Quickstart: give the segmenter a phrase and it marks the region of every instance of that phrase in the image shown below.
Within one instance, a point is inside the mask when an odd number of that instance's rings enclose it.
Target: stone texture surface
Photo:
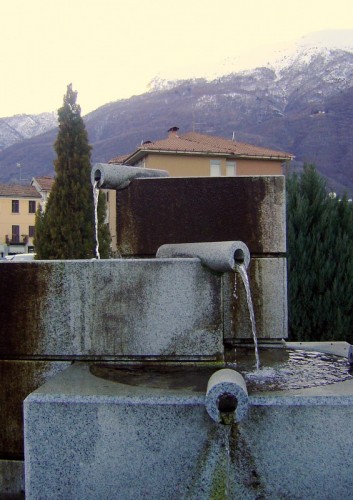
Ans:
[[[235,477],[235,488],[240,484],[243,488],[248,479],[254,493],[262,494],[264,498],[283,498],[298,499],[307,498],[321,500],[350,498],[352,494],[353,480],[351,469],[353,454],[350,437],[353,431],[353,406],[312,405],[308,404],[283,406],[284,405],[252,407],[248,420],[233,433],[234,443],[230,444],[234,451],[234,463],[242,465]]]
[[[351,470],[353,455],[351,440],[353,429],[353,382],[339,384],[319,390],[284,391],[275,395],[250,395],[248,417],[230,429],[214,423],[207,414],[203,403],[205,395],[187,390],[163,390],[129,386],[97,378],[90,374],[87,365],[74,365],[28,397],[25,402],[26,480],[26,498],[31,499],[52,499],[67,498],[84,499],[109,498],[140,499],[144,498],[197,499],[216,498],[228,489],[228,498],[257,498],[326,499],[350,498],[353,485]]]
[[[287,311],[287,275],[285,258],[252,258],[248,270],[249,281],[256,323],[257,337],[261,340],[277,340],[288,337],[287,325],[288,320]],[[224,289],[224,335],[226,339],[241,340],[252,339],[252,332],[250,318],[246,298],[246,292],[239,273],[227,273],[223,275]],[[235,289],[236,298],[233,297]]]
[[[0,460],[0,499],[15,499],[24,498],[25,486],[24,461],[18,460]]]
[[[23,400],[33,391],[59,372],[70,366],[70,362],[65,362],[33,360],[0,360],[0,428],[0,457],[4,457],[12,459],[23,459]]]
[[[133,260],[98,261],[38,261],[26,266],[11,264],[3,266],[0,293],[6,297],[6,308],[1,308],[0,321],[4,327],[4,333],[0,338],[0,355],[10,357],[35,356],[57,358],[147,356],[169,357],[216,358],[222,355],[222,338],[223,334],[220,277],[203,268],[198,259],[169,259],[161,262],[155,259]],[[25,282],[25,292],[20,296],[14,291],[20,289]]]
[[[285,209],[285,185],[283,176],[241,177],[218,177],[146,179],[135,179],[128,188],[117,193],[117,246],[122,255],[154,255],[162,244],[225,241],[244,241],[252,254],[281,253],[286,252]]]
[[[25,400],[25,427],[26,499],[72,498],[79,499],[115,498],[180,498],[184,496],[197,471],[197,459],[207,444],[207,433],[200,433],[200,428],[211,426],[205,414],[202,394],[194,394],[190,391],[177,393],[122,385],[95,377],[89,373],[87,366],[76,365]],[[190,443],[181,447],[180,443]]]

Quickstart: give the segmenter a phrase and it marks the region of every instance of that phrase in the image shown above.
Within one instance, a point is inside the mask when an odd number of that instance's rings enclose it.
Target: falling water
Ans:
[[[259,355],[257,338],[256,327],[254,312],[248,276],[246,268],[244,264],[238,264],[236,270],[240,275],[242,279],[246,292],[248,308],[250,317],[255,353],[256,367],[258,371],[260,367],[260,362]],[[236,276],[235,274],[234,296],[237,297],[236,290]]]
[[[93,189],[94,209],[94,218],[95,238],[95,244],[96,242],[95,251],[95,258],[100,259],[99,247],[98,230],[98,202],[99,196],[98,181],[95,181],[93,185]]]

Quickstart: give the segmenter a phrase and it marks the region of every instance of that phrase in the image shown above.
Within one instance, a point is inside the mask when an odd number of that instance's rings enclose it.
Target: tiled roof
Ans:
[[[128,154],[126,155],[122,155],[115,157],[108,162],[108,163],[117,164],[121,164],[125,162],[125,160],[131,156],[132,155]]]
[[[289,160],[293,158],[292,154],[272,149],[255,146],[248,144],[219,137],[206,135],[194,132],[189,132],[179,136],[174,131],[165,139],[159,140],[142,144],[136,151],[127,156],[121,156],[110,160],[110,163],[133,163],[149,152],[153,152],[157,151],[181,153],[219,154],[230,155],[237,157],[250,157],[278,159],[282,161]]]
[[[14,197],[18,198],[22,197],[29,198],[40,198],[40,194],[37,191],[33,186],[14,185],[8,184],[0,184],[0,196],[5,197]]]
[[[53,185],[55,179],[53,178],[55,177],[46,176],[42,176],[44,177],[36,177],[32,180],[35,180],[42,191],[50,191]]]

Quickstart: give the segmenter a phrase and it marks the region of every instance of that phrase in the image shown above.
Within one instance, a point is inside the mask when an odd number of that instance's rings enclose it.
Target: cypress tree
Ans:
[[[289,325],[290,337],[294,340],[342,340],[353,341],[353,318],[351,314],[353,303],[353,207],[345,195],[342,199],[328,196],[325,182],[319,175],[313,165],[305,165],[302,176],[294,175],[287,179],[287,219]]]
[[[56,177],[47,204],[45,213],[37,213],[35,245],[38,259],[80,259],[91,258],[95,256],[93,194],[90,179],[91,165],[90,161],[91,151],[86,130],[81,114],[80,106],[76,103],[77,95],[70,84],[64,97],[63,106],[58,110],[59,130],[54,146],[57,157],[54,162]],[[101,257],[108,257],[106,241],[103,245],[104,253]],[[104,218],[104,206],[100,210],[100,223]],[[102,235],[107,236],[107,229],[103,230]]]

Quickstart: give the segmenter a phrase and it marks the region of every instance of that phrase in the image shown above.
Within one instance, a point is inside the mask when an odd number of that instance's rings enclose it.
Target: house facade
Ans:
[[[172,127],[168,132],[168,137],[154,142],[146,141],[131,154],[114,158],[108,163],[115,164],[123,164],[141,167],[166,170],[174,177],[203,176],[242,176],[279,175],[283,174],[283,165],[293,159],[293,155],[268,148],[259,147],[233,140],[191,132],[180,135],[178,127]]]
[[[0,184],[0,256],[4,256],[8,254],[25,253],[34,251],[33,241],[35,228],[35,214],[41,200],[41,196],[33,186],[13,185]]]

